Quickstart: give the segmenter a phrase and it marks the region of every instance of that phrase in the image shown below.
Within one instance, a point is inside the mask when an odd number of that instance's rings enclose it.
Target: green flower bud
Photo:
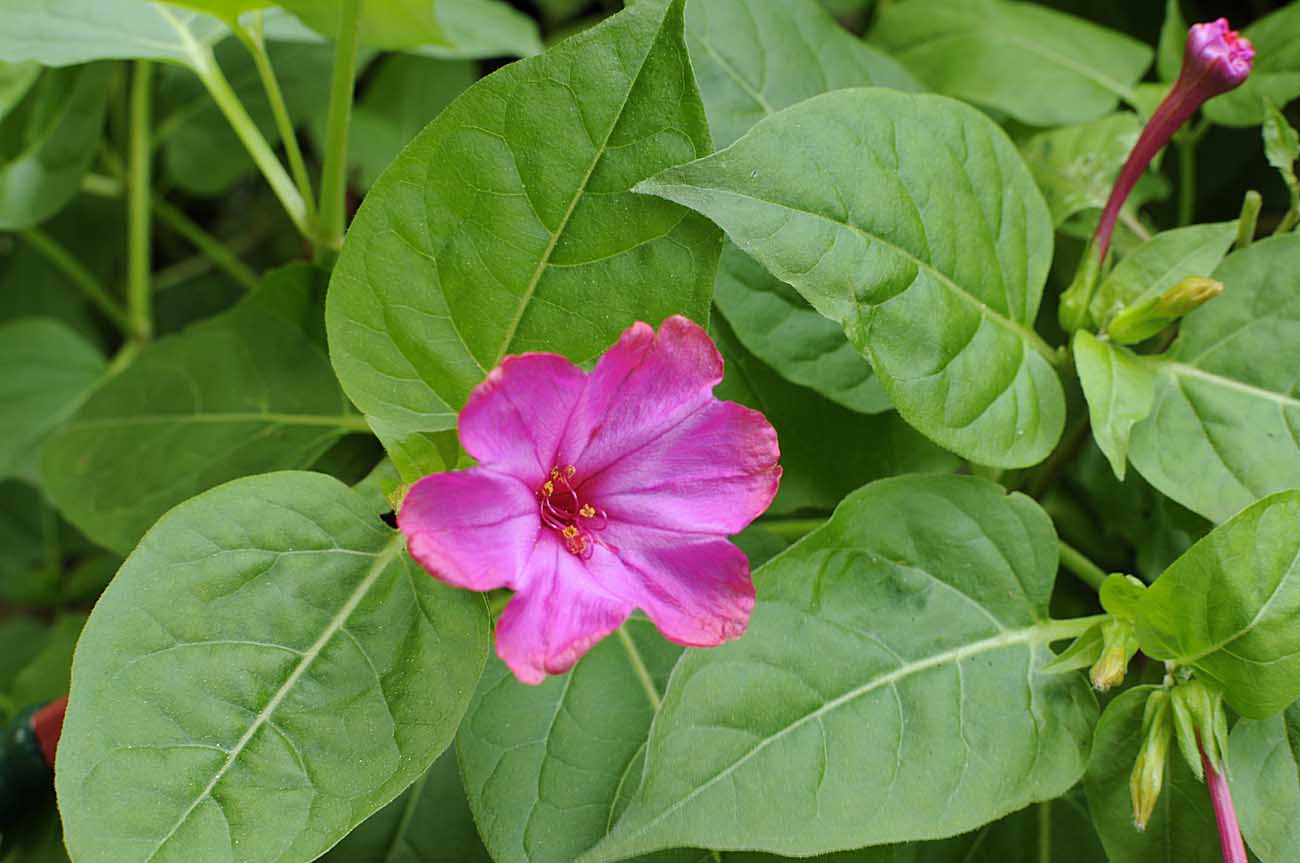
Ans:
[[[1137,651],[1139,647],[1134,625],[1130,622],[1116,617],[1102,624],[1101,631],[1103,643],[1102,654],[1090,670],[1090,679],[1094,688],[1103,692],[1122,683],[1126,673],[1128,664]]]
[[[1155,691],[1149,696],[1144,709],[1142,731],[1143,741],[1130,777],[1130,790],[1135,825],[1138,830],[1144,830],[1148,824],[1162,790],[1167,764],[1172,729],[1170,719],[1170,699],[1169,690],[1162,688]]]
[[[1100,278],[1101,262],[1096,252],[1095,242],[1090,242],[1085,250],[1078,269],[1069,287],[1060,296],[1058,308],[1058,319],[1061,327],[1068,335],[1085,327],[1089,320],[1089,307]]]
[[[1174,687],[1171,696],[1171,705],[1178,746],[1185,760],[1198,779],[1204,782],[1204,772],[1200,757],[1202,749],[1216,772],[1226,774],[1226,761],[1228,749],[1228,728],[1222,693],[1197,679],[1191,679]]]
[[[1223,283],[1207,278],[1194,276],[1186,278],[1157,297],[1123,309],[1108,323],[1107,332],[1113,341],[1122,344],[1133,344],[1154,336],[1170,324],[1222,293],[1224,289]]]

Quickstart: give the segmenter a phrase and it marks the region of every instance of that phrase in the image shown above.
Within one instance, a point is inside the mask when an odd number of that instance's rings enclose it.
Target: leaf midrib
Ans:
[[[272,425],[287,425],[334,428],[352,430],[368,430],[363,417],[357,414],[342,414],[338,415],[243,412],[182,413],[176,412],[74,420],[63,427],[63,431],[76,431],[130,427],[141,425],[168,424],[187,425],[207,425],[261,423]]]
[[[1208,371],[1192,365],[1170,360],[1153,359],[1149,361],[1150,365],[1171,375],[1188,378],[1193,378],[1223,388],[1235,390],[1251,397],[1275,402],[1285,408],[1300,410],[1300,399]]]
[[[402,534],[394,534],[376,554],[371,567],[334,616],[326,625],[320,636],[304,653],[296,666],[232,748],[224,761],[204,788],[184,811],[173,826],[158,842],[145,859],[145,863],[149,863],[184,824],[202,801],[208,798],[215,787],[237,760],[244,749],[260,729],[270,721],[272,715],[327,645],[344,627],[347,621],[403,547]]]

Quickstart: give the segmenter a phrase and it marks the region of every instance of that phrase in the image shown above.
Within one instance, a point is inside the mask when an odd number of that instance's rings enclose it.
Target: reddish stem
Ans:
[[[1227,781],[1225,777],[1218,773],[1207,758],[1202,747],[1201,758],[1215,814],[1224,863],[1248,863],[1248,859]]]

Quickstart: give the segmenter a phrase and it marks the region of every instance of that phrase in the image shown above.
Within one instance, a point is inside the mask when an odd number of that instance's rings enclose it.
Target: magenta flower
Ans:
[[[644,323],[633,324],[588,374],[561,356],[537,353],[508,357],[473,391],[459,417],[459,439],[480,466],[464,471],[429,475],[413,485],[397,517],[412,556],[434,576],[451,585],[479,591],[507,587],[516,591],[497,623],[497,652],[521,681],[532,684],[569,669],[592,645],[619,627],[635,607],[643,610],[667,639],[689,646],[715,646],[744,633],[755,598],[747,557],[725,537],[739,532],[768,507],[777,490],[781,472],[776,434],[762,413],[714,398],[712,390],[722,379],[724,362],[704,329],[679,315],[666,320],[658,333]]]
[[[1229,28],[1227,20],[1221,17],[1213,22],[1195,24],[1189,30],[1180,76],[1168,94],[1153,113],[1119,174],[1102,214],[1095,236],[1100,261],[1105,262],[1112,233],[1124,201],[1154,156],[1203,104],[1213,97],[1232,90],[1244,82],[1252,70],[1255,53],[1250,41]]]

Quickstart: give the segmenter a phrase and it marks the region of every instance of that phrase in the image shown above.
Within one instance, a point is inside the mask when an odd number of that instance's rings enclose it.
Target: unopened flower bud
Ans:
[[[1192,276],[1184,279],[1155,298],[1134,305],[1121,310],[1107,326],[1107,331],[1113,341],[1122,344],[1135,344],[1153,336],[1175,321],[1222,293],[1225,287],[1222,283],[1209,278]]]
[[[1189,31],[1180,75],[1170,91],[1153,113],[1119,174],[1103,212],[1095,237],[1099,261],[1105,260],[1114,228],[1124,201],[1154,156],[1205,102],[1240,85],[1251,72],[1255,53],[1250,41],[1229,28],[1227,20],[1221,18],[1211,22],[1193,25]]]
[[[1170,695],[1167,689],[1161,688],[1151,693],[1145,705],[1142,729],[1142,743],[1130,777],[1130,791],[1136,828],[1145,831],[1162,790],[1168,759],[1168,753],[1172,730],[1169,714]]]
[[[1228,728],[1222,693],[1197,679],[1192,679],[1174,686],[1170,700],[1178,746],[1184,758],[1198,779],[1205,780],[1201,757],[1203,752],[1206,761],[1219,773],[1225,773],[1228,748]]]
[[[1101,656],[1090,669],[1090,680],[1095,689],[1103,692],[1122,683],[1125,677],[1129,662],[1138,650],[1138,642],[1134,627],[1130,622],[1116,618],[1105,622],[1102,626],[1103,651]]]

